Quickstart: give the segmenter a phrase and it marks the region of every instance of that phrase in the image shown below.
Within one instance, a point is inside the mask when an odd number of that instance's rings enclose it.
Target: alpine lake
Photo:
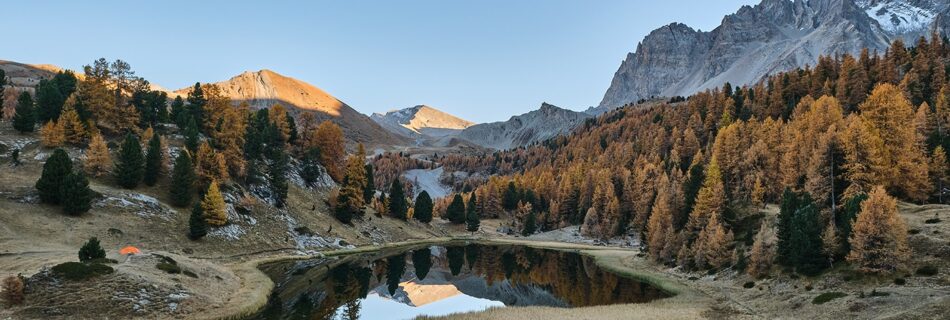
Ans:
[[[615,304],[643,303],[671,296],[665,292],[647,283],[612,273],[598,266],[591,257],[569,250],[542,249],[518,245],[494,245],[467,243],[449,243],[440,245],[427,245],[332,257],[269,263],[260,267],[276,284],[266,306],[250,319],[412,319],[418,316],[437,316],[502,307],[527,306],[546,306],[568,308]]]

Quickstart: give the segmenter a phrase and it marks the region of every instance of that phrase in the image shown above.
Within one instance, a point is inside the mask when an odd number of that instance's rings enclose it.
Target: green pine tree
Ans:
[[[537,225],[536,218],[534,211],[530,211],[525,220],[521,234],[523,236],[527,236],[531,235],[535,233],[537,229]]]
[[[366,184],[364,188],[363,193],[364,202],[369,203],[372,199],[375,194],[375,185],[374,172],[374,168],[372,164],[365,164],[366,176]]]
[[[857,217],[861,210],[861,205],[868,197],[868,195],[864,193],[859,193],[845,200],[843,210],[836,211],[835,224],[838,231],[838,237],[841,242],[843,254],[850,252],[850,244],[849,240],[851,236],[853,225]]]
[[[503,208],[510,211],[516,209],[518,204],[519,198],[518,192],[514,182],[509,182],[503,194]]]
[[[63,186],[67,176],[72,173],[72,162],[66,152],[62,149],[56,149],[53,154],[45,163],[43,169],[40,179],[36,182],[35,187],[39,192],[39,196],[42,202],[53,204],[60,204],[63,200],[62,186]]]
[[[137,137],[131,133],[128,133],[125,138],[121,147],[114,166],[114,172],[116,180],[121,187],[128,189],[133,189],[140,183],[143,177],[145,160],[142,152],[140,143]]]
[[[480,224],[480,220],[478,215],[475,210],[468,210],[468,214],[466,216],[466,230],[473,233],[479,230]]]
[[[465,204],[463,199],[460,194],[455,194],[451,203],[447,208],[445,216],[446,219],[455,224],[460,224],[464,223],[466,219],[465,214]]]
[[[195,174],[190,155],[187,151],[181,150],[175,161],[172,176],[171,187],[170,191],[173,204],[179,207],[183,207],[187,205],[191,202],[193,194],[193,188],[195,180]]]
[[[51,121],[55,121],[58,119],[65,101],[65,97],[63,97],[57,84],[50,80],[41,80],[36,89],[36,115],[38,122],[43,123]]]
[[[100,245],[99,241],[96,237],[92,237],[81,247],[78,253],[79,258],[80,262],[89,262],[98,259],[103,259],[106,255],[104,250]]]
[[[199,137],[199,131],[197,123],[194,117],[191,117],[188,121],[184,134],[185,138],[185,146],[190,152],[195,153],[197,150],[200,142]]]
[[[389,202],[389,213],[394,217],[405,221],[407,218],[408,205],[401,181],[397,178],[392,183],[389,194],[390,201]]]
[[[6,75],[4,70],[0,70],[0,105],[4,100],[4,94],[5,94],[4,90],[7,84],[7,80]],[[0,107],[0,119],[3,119],[3,109],[1,105]]]
[[[794,192],[789,188],[785,188],[782,197],[777,225],[777,261],[781,264],[789,266],[792,265],[791,256],[791,244],[790,240],[792,232],[792,221],[795,213],[800,207],[800,203],[802,200],[798,194]]]
[[[468,202],[466,206],[466,216],[474,214],[475,216],[479,216],[481,212],[478,212],[477,199],[476,193],[472,192]]]
[[[820,219],[819,209],[806,193],[802,202],[802,207],[796,211],[791,221],[791,233],[788,241],[789,245],[789,260],[795,267],[797,271],[807,275],[816,275],[827,266],[828,262],[822,251],[822,247],[823,243],[821,237],[822,229]]]
[[[19,96],[16,104],[14,116],[12,120],[14,129],[15,129],[21,133],[30,132],[34,131],[36,121],[34,117],[35,114],[32,96],[27,92],[23,91]]]
[[[196,203],[193,207],[189,219],[189,230],[188,235],[191,240],[198,240],[202,238],[206,235],[208,231],[208,227],[207,222],[203,215],[203,211],[200,203]]]
[[[320,177],[321,171],[319,164],[320,158],[319,149],[315,148],[310,148],[304,155],[302,160],[301,177],[307,186],[313,186]]]
[[[413,218],[419,221],[424,223],[428,223],[432,221],[433,206],[433,202],[430,196],[427,191],[423,191],[415,198],[414,209],[414,213]]]
[[[72,173],[67,176],[62,185],[63,209],[64,213],[71,215],[79,215],[88,211],[91,207],[91,203],[93,195],[91,190],[88,186],[89,182],[83,173],[77,170],[77,172]]]
[[[275,201],[275,204],[279,209],[285,205],[288,192],[288,185],[286,177],[286,173],[289,161],[289,158],[283,148],[274,148],[269,154],[270,162],[268,166],[268,184]]]
[[[161,174],[163,158],[163,152],[161,144],[161,139],[158,134],[154,134],[149,142],[148,149],[145,161],[145,165],[143,181],[147,186],[154,186]]]

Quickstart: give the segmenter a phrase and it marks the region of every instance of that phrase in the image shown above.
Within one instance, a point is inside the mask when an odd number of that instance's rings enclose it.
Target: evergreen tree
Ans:
[[[503,194],[502,201],[504,209],[510,211],[516,209],[518,204],[519,198],[518,192],[514,182],[509,182],[506,189],[505,189]]]
[[[433,208],[433,202],[430,196],[427,191],[422,191],[416,198],[414,204],[414,210],[413,218],[423,223],[427,223],[431,222],[432,218]]]
[[[137,137],[131,133],[127,133],[119,152],[119,154],[114,166],[114,172],[116,180],[121,187],[128,189],[134,189],[141,181],[143,176],[145,160],[141,149],[141,145]]]
[[[315,148],[310,148],[304,155],[302,160],[301,177],[308,186],[313,186],[319,178],[321,171],[319,164],[320,155],[319,154],[319,150]]]
[[[464,223],[466,219],[465,214],[465,204],[463,199],[460,194],[455,194],[454,198],[450,204],[447,208],[445,216],[446,219],[455,224],[460,224]]]
[[[146,185],[151,186],[155,185],[162,172],[163,157],[164,153],[162,149],[161,138],[158,134],[154,134],[149,141],[148,149],[145,161],[144,176],[143,180]]]
[[[188,205],[192,199],[192,192],[195,180],[194,167],[193,169],[191,158],[186,150],[181,150],[176,158],[173,170],[170,194],[171,192],[172,203],[177,206],[182,207]]]
[[[530,211],[525,219],[521,233],[525,237],[529,236],[535,233],[537,229],[537,225],[535,211]]]
[[[72,173],[72,162],[66,152],[62,149],[56,149],[53,154],[45,163],[43,169],[40,179],[36,182],[35,187],[39,192],[39,196],[42,202],[53,204],[60,204],[63,200],[62,186],[63,186],[67,176]]]
[[[842,250],[846,253],[850,251],[850,239],[854,223],[861,210],[861,204],[868,199],[868,195],[863,192],[845,200],[843,207],[843,210],[836,211],[835,221],[835,225],[838,229],[839,239],[842,243]]]
[[[374,169],[373,165],[369,163],[365,165],[366,176],[366,182],[365,187],[363,191],[363,196],[364,202],[369,203],[372,199],[375,194],[375,186]]]
[[[222,196],[216,181],[212,180],[205,193],[204,199],[202,200],[201,205],[203,215],[208,224],[214,226],[221,226],[227,223],[227,218],[226,205]]]
[[[432,266],[432,254],[430,248],[421,248],[423,249],[414,250],[411,257],[413,262],[417,279],[420,281],[424,280],[430,270]]]
[[[24,91],[19,96],[16,104],[14,116],[12,120],[14,129],[15,129],[21,133],[30,132],[34,132],[35,124],[33,100],[30,94]]]
[[[184,101],[180,96],[176,96],[172,103],[170,108],[171,112],[169,116],[171,121],[173,121],[179,128],[183,128],[187,125],[188,121],[188,113],[185,107]]]
[[[5,90],[4,90],[7,84],[7,80],[6,75],[4,70],[0,70],[0,120],[4,119],[3,114],[3,103],[5,100]]]
[[[346,172],[342,182],[341,190],[337,198],[337,217],[341,222],[348,223],[354,216],[362,217],[364,204],[362,195],[366,181],[363,160],[358,154],[350,157],[347,163]]]
[[[792,263],[790,259],[791,253],[791,246],[790,241],[792,230],[792,220],[796,211],[800,208],[799,203],[802,201],[799,195],[791,190],[790,188],[786,187],[783,193],[778,217],[777,230],[777,259],[780,264],[789,265]]]
[[[389,194],[390,201],[388,207],[390,215],[397,219],[406,220],[407,218],[408,205],[401,181],[397,178],[392,182]]]
[[[204,108],[207,103],[207,99],[205,98],[203,89],[200,83],[196,83],[194,86],[192,91],[188,93],[187,98],[188,106],[188,110],[190,114],[190,121],[195,121],[195,128],[197,131],[197,124],[204,123]]]
[[[80,262],[89,262],[98,259],[103,259],[106,255],[105,250],[103,250],[98,239],[96,237],[92,237],[81,247],[78,253],[79,258]]]
[[[51,121],[55,121],[59,118],[65,99],[55,82],[48,80],[41,80],[36,89],[36,115],[38,122],[45,123]]]
[[[468,210],[468,214],[466,216],[466,230],[473,233],[478,231],[480,224],[480,220],[478,215],[475,210]]]
[[[850,239],[851,251],[847,257],[848,261],[856,265],[859,270],[871,273],[890,273],[905,269],[907,261],[910,256],[910,250],[907,243],[907,230],[905,222],[898,213],[895,199],[887,195],[883,187],[877,186],[870,194],[867,200],[862,203],[861,212],[856,219]]]
[[[203,211],[200,203],[196,203],[193,207],[189,219],[189,228],[188,237],[192,240],[198,240],[202,238],[206,235],[208,231],[208,227],[207,222],[204,217]]]
[[[285,206],[289,187],[286,178],[286,173],[290,159],[281,147],[269,153],[270,162],[268,166],[268,184],[275,201],[275,204],[279,209]]]
[[[791,221],[791,232],[788,243],[790,248],[788,250],[790,263],[795,267],[797,271],[807,275],[816,275],[827,266],[827,258],[823,253],[823,245],[822,234],[823,230],[818,207],[807,195],[803,198],[802,205],[795,213]]]
[[[475,193],[471,193],[471,195],[468,202],[466,206],[466,218],[470,215],[474,215],[477,217],[481,214],[478,210],[478,202],[477,197]]]
[[[198,127],[195,118],[190,118],[187,123],[186,128],[184,133],[185,139],[185,145],[188,150],[193,153],[197,151],[200,141]]]
[[[68,174],[64,181],[62,187],[63,209],[66,214],[73,215],[78,215],[87,212],[91,207],[91,203],[93,195],[91,190],[88,186],[89,183],[85,175],[80,171]]]

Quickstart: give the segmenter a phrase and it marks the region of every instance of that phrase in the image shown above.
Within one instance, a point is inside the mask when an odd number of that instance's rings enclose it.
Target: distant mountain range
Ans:
[[[464,129],[473,125],[474,123],[459,118],[429,106],[423,105],[397,110],[390,111],[384,114],[378,113],[371,114],[371,118],[386,129],[392,132],[409,138],[432,137],[438,138],[448,136],[456,135]]]
[[[882,54],[892,40],[900,38],[909,46],[920,36],[929,36],[933,31],[945,36],[950,28],[950,3],[945,0],[765,0],[755,6],[743,6],[735,13],[724,17],[720,26],[709,32],[699,31],[680,23],[673,23],[654,30],[639,43],[635,52],[629,53],[615,74],[608,89],[598,107],[587,110],[594,115],[641,99],[653,97],[686,96],[701,90],[722,86],[726,82],[737,85],[754,83],[767,75],[815,63],[820,55],[830,55],[848,53],[856,55],[865,47]]]

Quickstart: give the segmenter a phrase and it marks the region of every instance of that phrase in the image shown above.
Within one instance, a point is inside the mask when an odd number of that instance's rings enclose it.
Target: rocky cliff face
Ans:
[[[403,139],[388,132],[368,117],[358,112],[343,102],[324,91],[303,81],[281,75],[269,70],[262,70],[255,72],[245,72],[226,81],[214,83],[221,89],[223,94],[229,97],[235,103],[247,102],[254,109],[266,108],[278,103],[286,107],[294,113],[309,112],[313,113],[318,121],[329,120],[341,126],[347,139],[371,145],[391,145],[403,143]],[[190,92],[193,88],[184,88],[174,92],[184,95]]]
[[[458,137],[462,139],[484,147],[502,150],[523,146],[542,141],[568,132],[580,124],[592,115],[564,109],[545,103],[543,103],[540,109],[524,114],[512,117],[506,121],[474,125],[463,130]]]
[[[474,124],[474,123],[459,118],[429,106],[423,105],[419,105],[414,107],[391,111],[384,114],[377,113],[371,114],[371,119],[386,129],[393,133],[412,138],[428,137],[433,138],[438,138],[447,136],[456,135],[464,129]]]
[[[950,28],[950,5],[941,0],[764,0],[756,6],[744,6],[735,13],[724,17],[720,26],[709,32],[695,30],[683,24],[675,23],[656,29],[640,42],[635,52],[629,53],[616,73],[599,106],[587,112],[597,114],[644,98],[681,95],[686,96],[701,90],[720,86],[727,82],[736,85],[754,83],[766,75],[817,62],[818,56],[848,53],[858,54],[863,47],[883,52],[894,38],[903,38],[910,43],[915,38],[935,31],[945,35]]]

